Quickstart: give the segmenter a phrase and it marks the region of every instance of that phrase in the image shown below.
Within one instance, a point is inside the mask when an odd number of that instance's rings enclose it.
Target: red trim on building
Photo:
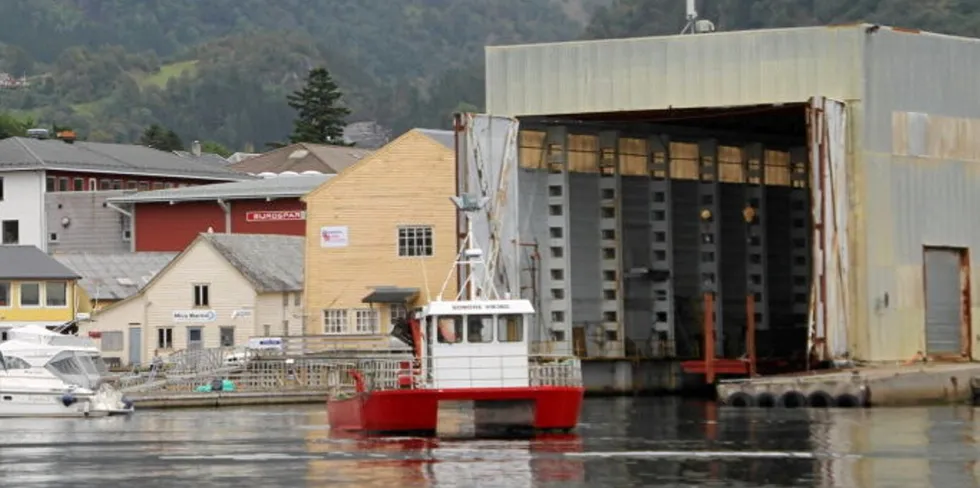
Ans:
[[[225,212],[216,201],[196,201],[178,202],[171,205],[166,202],[135,203],[134,211],[135,252],[178,252],[184,250],[201,232],[207,232],[209,227],[216,233],[225,232]],[[228,202],[231,210],[231,231],[237,233],[304,236],[306,231],[305,206],[298,198],[283,198],[269,201],[264,199],[234,200]],[[266,219],[257,221],[248,221],[248,214],[261,211]],[[285,220],[282,218],[294,218],[298,212],[305,217],[300,220]]]

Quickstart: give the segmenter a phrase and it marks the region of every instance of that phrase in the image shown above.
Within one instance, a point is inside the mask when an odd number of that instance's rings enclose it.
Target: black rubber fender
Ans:
[[[778,405],[784,408],[802,408],[807,406],[807,400],[805,395],[799,391],[791,390],[782,394],[779,398]]]
[[[736,392],[728,396],[726,400],[726,404],[733,407],[755,407],[755,400],[751,394],[739,391],[741,392]]]
[[[836,404],[834,397],[827,392],[822,390],[815,390],[808,395],[807,400],[808,406],[815,408],[830,408],[835,406]]]

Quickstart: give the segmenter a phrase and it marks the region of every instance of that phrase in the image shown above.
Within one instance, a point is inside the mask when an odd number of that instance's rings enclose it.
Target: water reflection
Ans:
[[[403,438],[371,439],[330,432],[322,406],[249,409],[142,411],[130,418],[40,420],[0,419],[0,478],[3,486],[34,487],[66,484],[112,487],[229,486],[293,487],[346,485],[353,486],[605,487],[660,486],[747,487],[935,487],[944,488],[980,486],[975,408],[953,407],[853,410],[776,410],[719,408],[711,403],[670,399],[620,399],[588,399],[583,410],[583,424],[576,434],[525,439],[474,440],[456,436],[435,439]]]

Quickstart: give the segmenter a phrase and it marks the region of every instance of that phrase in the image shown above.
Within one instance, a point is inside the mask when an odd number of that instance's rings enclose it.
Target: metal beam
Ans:
[[[605,348],[604,355],[617,357],[624,356],[624,329],[622,251],[621,173],[619,151],[619,133],[606,131],[599,134],[599,152],[597,160],[598,168],[599,216],[598,220],[600,249],[600,274],[599,278],[601,285],[600,309],[603,331],[606,335],[604,342]]]
[[[650,180],[649,186],[650,252],[650,269],[654,276],[651,284],[652,318],[652,328],[660,338],[660,350],[656,352],[665,357],[672,357],[675,352],[676,338],[674,304],[675,299],[673,269],[672,203],[669,149],[669,140],[667,136],[656,135],[648,138],[648,172]]]
[[[713,293],[713,317],[705,317],[705,320],[711,319],[715,330],[714,351],[724,352],[724,324],[722,310],[723,301],[721,282],[721,200],[717,159],[717,142],[713,140],[705,140],[698,143],[699,153],[698,162],[699,172],[698,195],[700,228],[699,251],[699,273],[702,293]]]
[[[799,147],[790,150],[790,197],[791,269],[791,279],[793,324],[797,327],[806,327],[808,319],[810,285],[811,281],[811,256],[810,252],[811,236],[811,198],[809,188],[809,170],[807,148]]]
[[[564,127],[549,127],[546,134],[545,150],[547,177],[547,208],[548,248],[542,278],[543,287],[548,295],[544,312],[552,340],[567,346],[571,338],[572,327],[570,247],[568,244],[570,221],[568,160],[567,155],[568,143],[567,132]]]

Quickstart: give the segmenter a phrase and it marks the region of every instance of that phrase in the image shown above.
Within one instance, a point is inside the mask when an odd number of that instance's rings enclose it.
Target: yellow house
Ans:
[[[304,197],[307,208],[305,310],[307,335],[334,335],[341,341],[351,341],[360,345],[386,345],[391,320],[437,296],[453,267],[457,246],[457,213],[450,198],[456,194],[455,146],[453,132],[414,129],[352,165]],[[454,294],[457,288],[454,275],[445,293]]]
[[[25,325],[37,325],[52,327],[68,325],[75,320],[78,307],[78,296],[76,292],[77,274],[34,246],[0,246],[0,340],[6,340],[6,330]]]

